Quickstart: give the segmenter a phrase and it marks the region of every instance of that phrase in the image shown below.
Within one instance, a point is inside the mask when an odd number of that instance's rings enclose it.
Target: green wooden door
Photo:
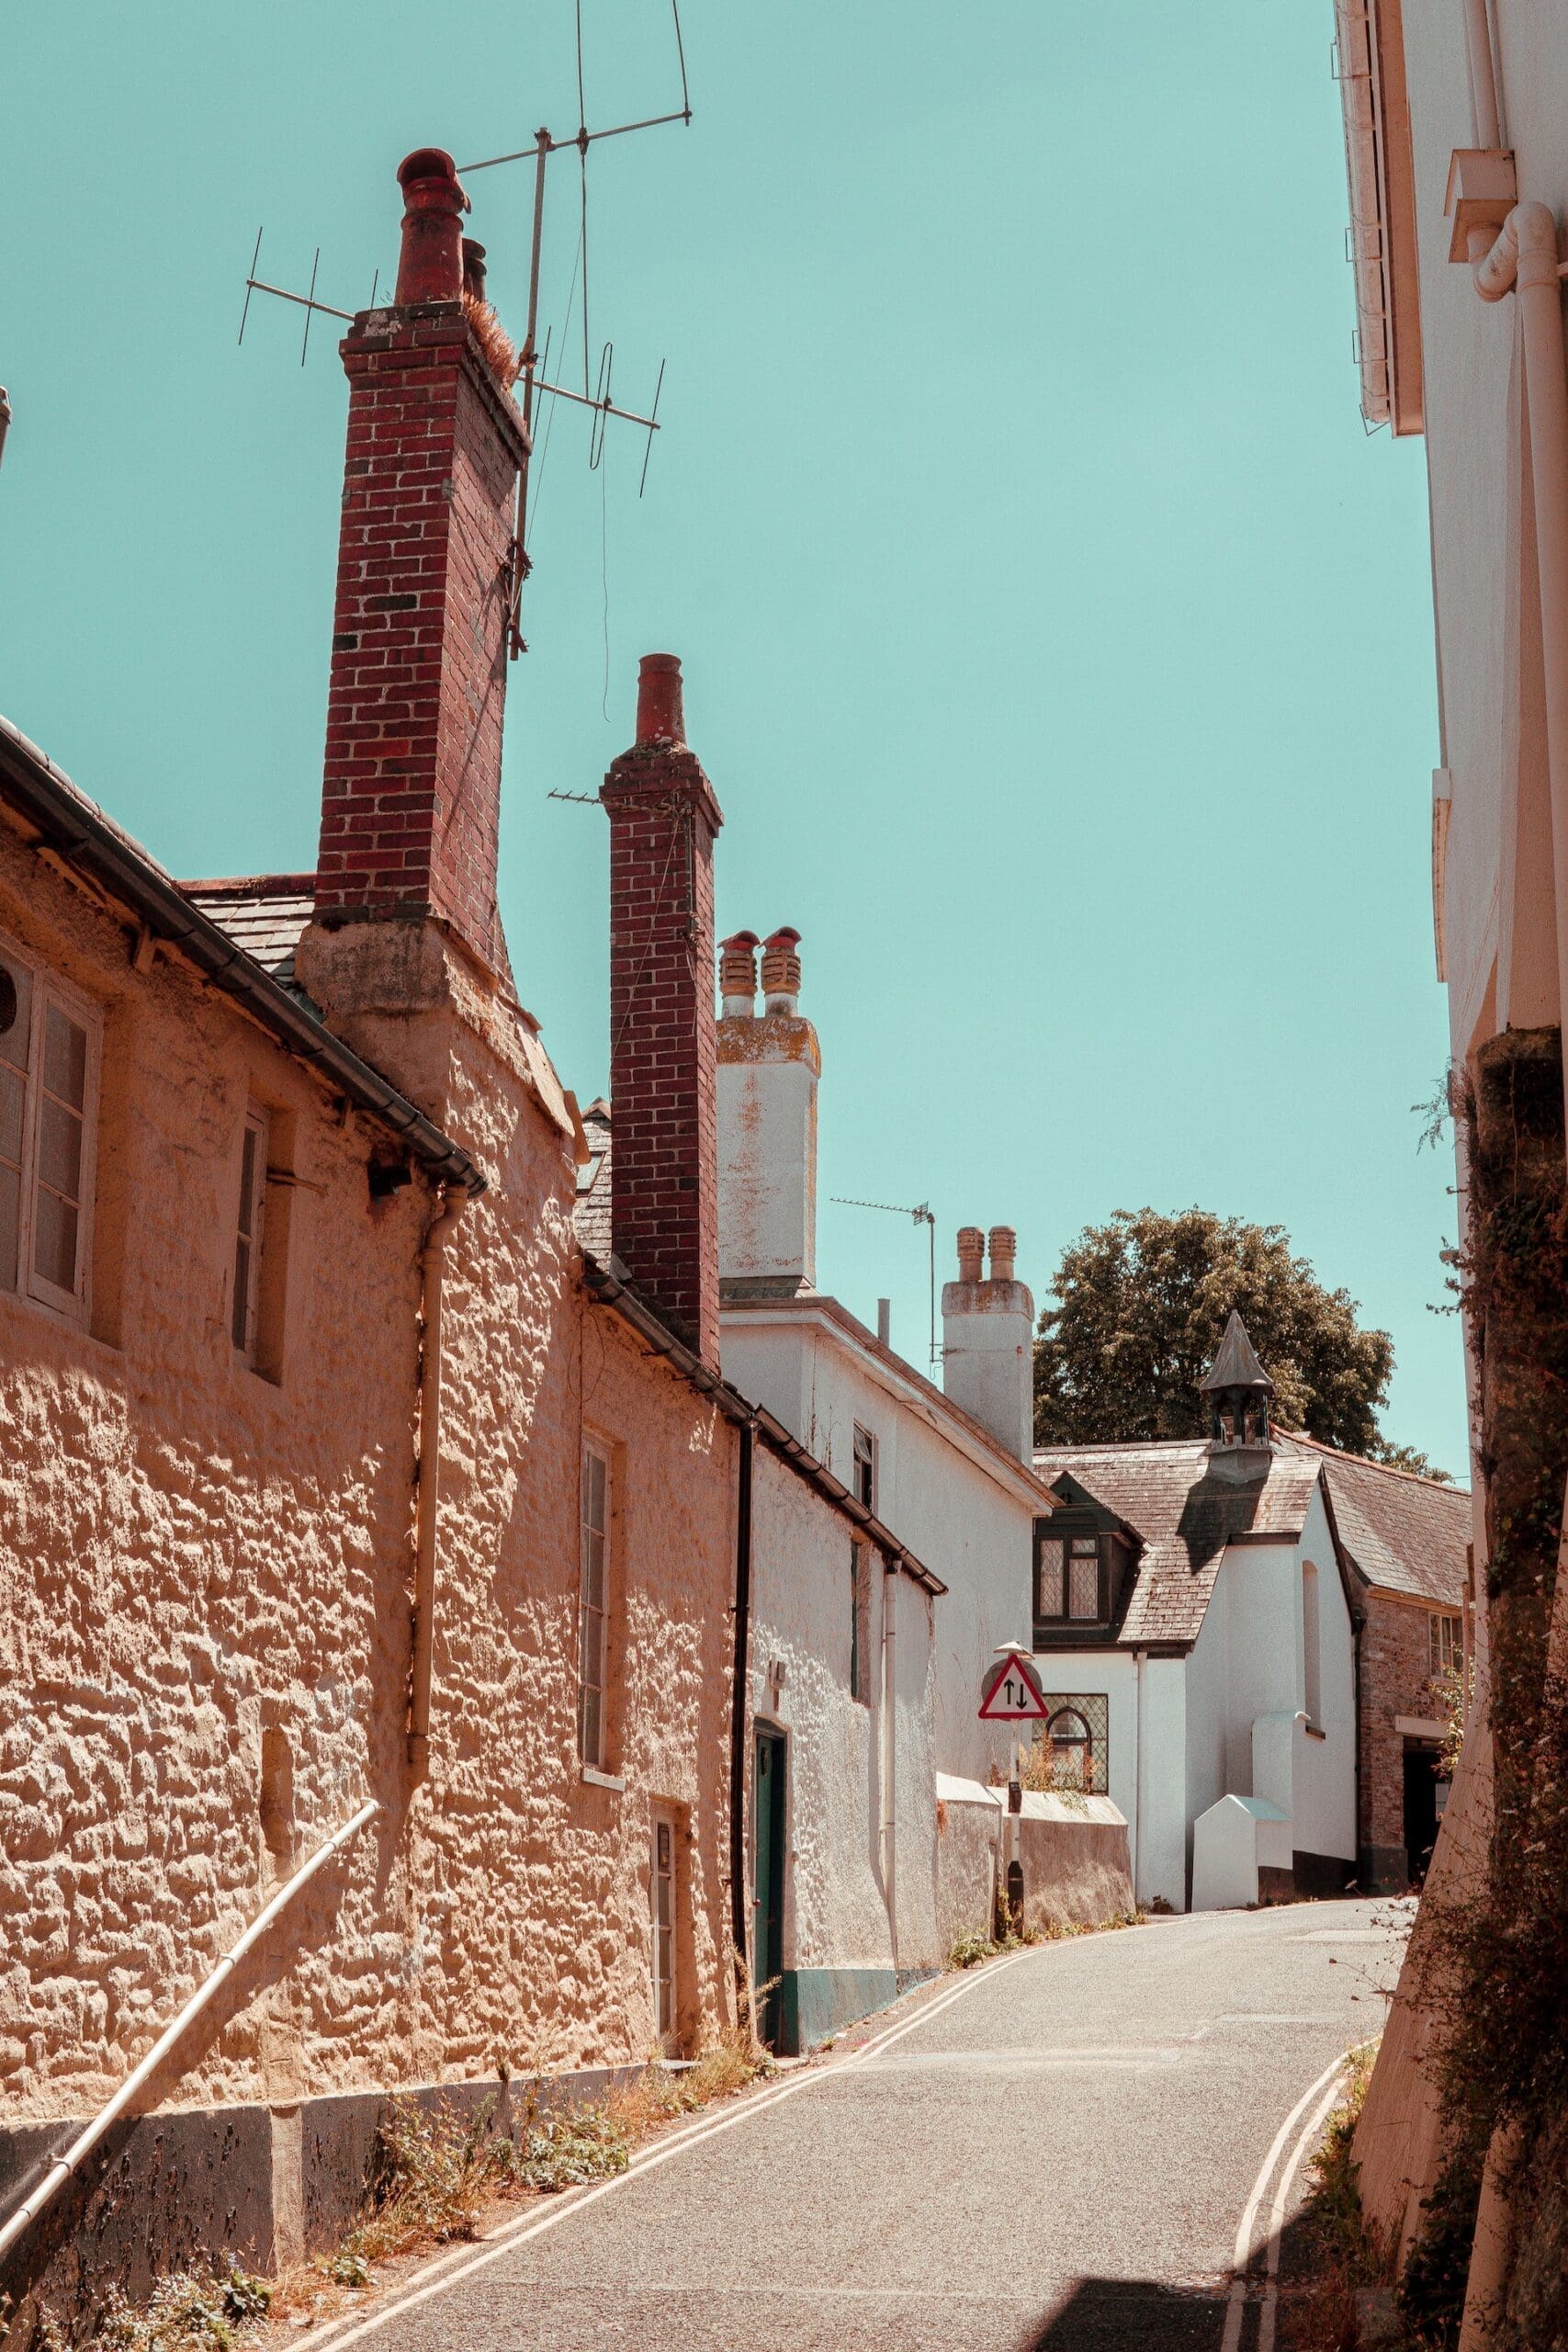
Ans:
[[[753,1793],[754,1892],[753,1915],[752,1980],[755,1986],[770,1988],[760,1998],[757,2019],[761,2038],[771,2047],[777,2048],[782,2008],[781,1992],[785,1856],[785,1738],[776,1732],[758,1726],[755,1735],[755,1767]]]

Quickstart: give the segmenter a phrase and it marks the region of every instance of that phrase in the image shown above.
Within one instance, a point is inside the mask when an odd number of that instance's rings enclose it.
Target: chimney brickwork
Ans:
[[[496,898],[506,625],[516,477],[528,447],[524,423],[489,366],[463,307],[462,194],[449,158],[432,149],[411,156],[400,171],[406,204],[397,303],[358,315],[340,347],[351,388],[329,703],[315,918],[328,925],[366,918],[434,918],[449,928],[492,972],[506,968]]]
[[[719,1359],[714,971],[713,843],[723,816],[701,764],[685,743],[679,663],[672,655],[651,655],[641,663],[637,743],[612,763],[600,796],[611,821],[611,1091],[615,1142],[611,1247],[632,1280],[708,1364]]]

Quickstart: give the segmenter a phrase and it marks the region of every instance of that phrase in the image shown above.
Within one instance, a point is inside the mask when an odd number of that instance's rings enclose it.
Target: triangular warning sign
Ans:
[[[983,1682],[978,1719],[987,1721],[1044,1720],[1048,1712],[1030,1663],[1018,1653],[1010,1653],[997,1662]]]

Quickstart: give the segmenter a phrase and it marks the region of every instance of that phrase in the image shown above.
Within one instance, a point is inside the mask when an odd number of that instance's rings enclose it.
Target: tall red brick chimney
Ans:
[[[634,1282],[709,1365],[719,1363],[714,965],[713,842],[723,816],[701,764],[685,743],[680,662],[672,654],[651,654],[640,665],[636,744],[613,763],[600,794],[611,822],[611,1098],[613,1120],[612,1247]]]
[[[394,303],[357,315],[340,349],[351,385],[315,912],[326,927],[370,918],[435,918],[494,972],[506,967],[495,896],[507,615],[516,474],[529,446],[520,414],[491,370],[464,309],[466,198],[450,155],[431,148],[411,153],[397,174],[406,201]],[[470,247],[467,273],[473,287],[483,249]]]

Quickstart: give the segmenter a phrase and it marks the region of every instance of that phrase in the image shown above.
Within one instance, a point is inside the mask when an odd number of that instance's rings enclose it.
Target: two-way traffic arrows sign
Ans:
[[[1031,1663],[1017,1652],[1005,1655],[984,1679],[978,1717],[984,1721],[1044,1721],[1048,1712]]]

